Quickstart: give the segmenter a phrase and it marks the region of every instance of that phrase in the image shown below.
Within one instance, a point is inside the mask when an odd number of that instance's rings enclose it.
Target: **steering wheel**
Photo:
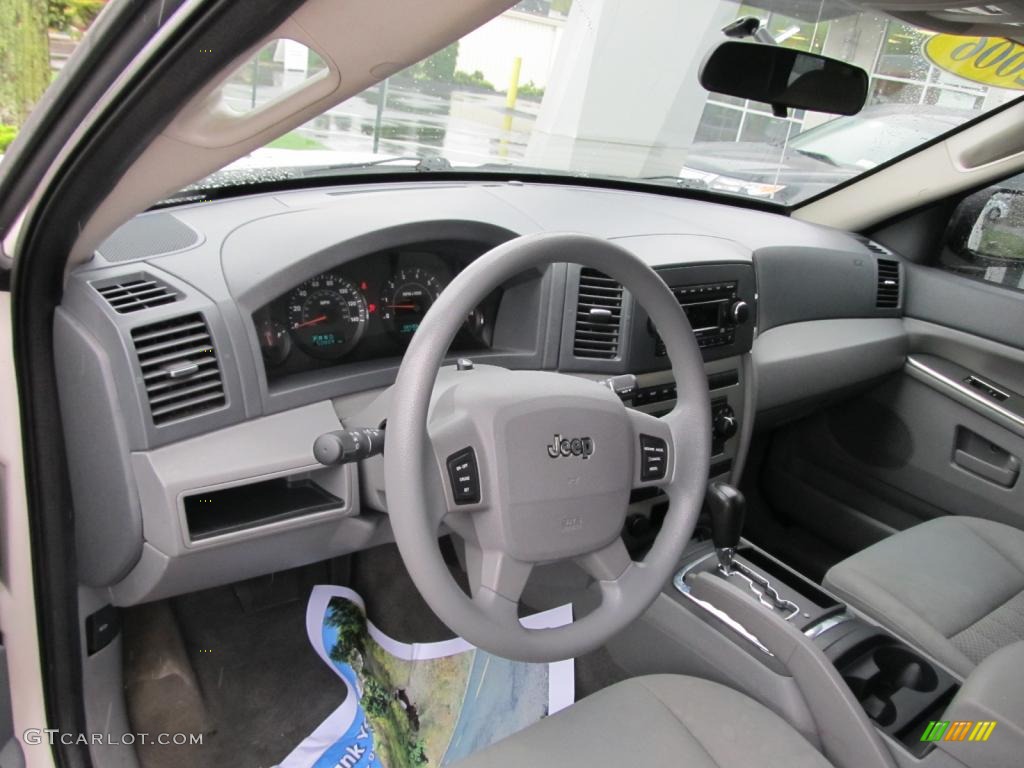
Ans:
[[[696,524],[708,477],[711,426],[707,380],[694,334],[674,295],[653,270],[633,254],[607,240],[578,234],[534,234],[511,240],[482,255],[456,277],[427,312],[407,350],[391,394],[385,448],[386,494],[394,535],[406,567],[424,599],[442,621],[474,645],[507,658],[537,663],[572,657],[597,648],[633,621],[652,603],[671,576]],[[481,366],[469,370],[439,369],[463,321],[493,290],[521,272],[559,262],[573,262],[599,270],[623,284],[645,308],[663,338],[677,388],[677,405],[661,419],[625,407],[612,390],[582,376]],[[518,620],[519,598],[534,565],[573,559],[597,581],[602,602],[584,618],[559,628],[527,629]],[[666,491],[670,504],[657,540],[642,562],[632,561],[620,537],[632,488],[654,486]],[[451,575],[437,544],[442,522],[469,531],[467,553],[473,596],[469,597]]]

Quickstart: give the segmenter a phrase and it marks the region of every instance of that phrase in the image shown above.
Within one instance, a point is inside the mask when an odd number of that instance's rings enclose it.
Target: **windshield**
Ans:
[[[291,178],[423,172],[527,173],[595,177],[698,189],[793,205],[863,173],[1019,96],[1024,83],[1024,48],[1004,40],[936,35],[878,14],[858,12],[840,0],[761,0],[744,4],[721,1],[606,4],[592,0],[526,0],[443,50],[342,103],[185,191]],[[777,117],[768,105],[706,92],[698,83],[697,71],[707,51],[725,38],[721,28],[743,16],[755,16],[777,44],[838,58],[866,69],[870,79],[867,105],[859,115],[843,118],[801,110]],[[289,39],[273,42],[231,76],[222,93],[228,107],[244,114],[321,75],[326,66],[314,52]]]

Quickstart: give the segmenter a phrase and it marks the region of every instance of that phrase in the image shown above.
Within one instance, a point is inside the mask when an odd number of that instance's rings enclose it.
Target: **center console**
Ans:
[[[740,537],[745,503],[741,492],[722,482],[711,482],[706,495],[706,511],[710,517],[710,538],[691,542],[675,574],[651,609],[623,636],[608,645],[614,659],[631,674],[675,672],[714,680],[738,689],[768,705],[800,731],[836,765],[879,766],[948,767],[950,749],[925,734],[932,722],[963,719],[959,713],[980,710],[976,700],[992,705],[991,685],[983,686],[981,694],[965,696],[971,687],[930,657],[879,626],[862,619],[830,593]],[[965,765],[980,766],[998,765],[975,752]],[[1023,643],[1017,659],[1024,659]]]
[[[924,755],[933,744],[921,740],[929,722],[943,720],[941,716],[959,688],[959,681],[948,672],[881,628],[847,615],[842,622],[816,625],[810,634],[814,643],[836,667],[871,721],[881,730],[917,756]]]
[[[793,627],[801,633],[800,643],[812,643],[839,673],[822,676],[821,685],[831,680],[840,690],[840,697],[855,700],[872,725],[919,759],[935,746],[922,738],[930,723],[941,718],[960,686],[960,681],[932,660],[883,629],[852,615],[838,599],[741,538],[746,503],[740,491],[722,482],[710,483],[706,497],[711,520],[711,550],[689,557],[675,575],[672,587],[688,602],[726,625],[726,629],[767,655],[775,656],[780,647],[760,636],[749,624],[764,626],[766,614]]]

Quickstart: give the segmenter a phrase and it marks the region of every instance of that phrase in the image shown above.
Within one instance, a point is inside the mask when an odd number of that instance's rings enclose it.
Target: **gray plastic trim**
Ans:
[[[226,542],[257,536],[327,518],[354,515],[359,510],[354,465],[325,468],[313,458],[312,447],[317,436],[341,427],[330,402],[322,402],[286,413],[269,416],[151,451],[132,453],[132,461],[140,491],[145,539],[148,543],[168,555],[181,555],[191,549],[214,547]],[[302,476],[315,471],[329,473],[333,492],[343,498],[343,506],[335,510],[192,542],[187,533],[183,503],[184,495],[246,484],[284,476]]]
[[[790,323],[835,318],[899,317],[901,308],[887,309],[876,308],[877,279],[877,255],[860,242],[853,241],[849,250],[830,250],[795,245],[760,249],[754,253],[759,298],[758,311],[758,324],[761,332]],[[880,257],[901,263],[898,255]],[[905,292],[905,275],[901,283],[901,299]],[[906,274],[901,266],[901,276]]]
[[[126,578],[108,589],[113,605],[126,606],[188,593],[325,560],[392,541],[386,517],[379,515],[363,515],[352,518],[332,519],[280,530],[274,535],[242,539],[229,545],[196,550],[183,557],[168,556],[146,543],[139,561]]]
[[[137,752],[132,745],[120,743],[122,735],[136,733],[129,720],[123,682],[123,633],[119,632],[108,645],[91,655],[87,653],[85,618],[109,603],[102,590],[80,589],[78,601],[80,628],[80,646],[86,723],[90,732],[106,734],[110,736],[90,745],[90,755],[94,765],[121,768],[138,768]]]
[[[904,271],[907,286],[906,315],[921,320],[939,324],[1000,343],[1021,348],[1020,330],[1024,325],[1024,295],[1021,291],[995,285],[950,272],[937,267],[905,264]]]
[[[901,319],[834,319],[788,324],[762,333],[754,342],[753,360],[757,370],[757,408],[759,412],[824,394],[897,371],[904,365],[907,349],[907,341]]]
[[[142,543],[142,522],[139,499],[130,463],[126,421],[121,415],[132,413],[119,398],[113,365],[105,348],[68,312],[58,307],[54,321],[54,349],[59,371],[57,382],[61,405],[61,415],[66,441],[73,504],[78,577],[85,585],[98,586],[109,584],[123,576],[139,557]]]
[[[323,559],[366,545],[376,537],[379,519],[370,517],[345,525],[346,519],[359,515],[358,481],[355,465],[325,468],[314,459],[311,445],[320,434],[340,428],[340,423],[330,402],[321,402],[285,413],[257,419],[151,451],[132,453],[132,461],[142,503],[143,532],[145,541],[140,560],[127,576],[110,589],[115,600],[122,605],[202,588]],[[256,482],[277,477],[309,478],[343,500],[341,507],[194,541],[189,538],[183,504],[184,495]],[[270,542],[267,547],[255,542]]]

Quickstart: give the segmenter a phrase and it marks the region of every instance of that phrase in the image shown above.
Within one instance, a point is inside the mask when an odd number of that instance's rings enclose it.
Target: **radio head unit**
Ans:
[[[748,353],[752,348],[756,318],[756,291],[753,264],[740,262],[721,262],[663,267],[656,270],[677,299],[693,330],[704,361],[710,362]],[[662,340],[641,306],[635,306],[636,319],[630,332],[628,370],[638,373],[664,369],[668,362]]]
[[[725,282],[696,285],[673,286],[672,290],[688,319],[701,348],[718,347],[731,345],[736,341],[736,328],[750,319],[750,305],[740,296],[738,281]],[[664,344],[653,327],[649,322],[649,331],[655,338],[655,355],[662,358],[666,354]]]

